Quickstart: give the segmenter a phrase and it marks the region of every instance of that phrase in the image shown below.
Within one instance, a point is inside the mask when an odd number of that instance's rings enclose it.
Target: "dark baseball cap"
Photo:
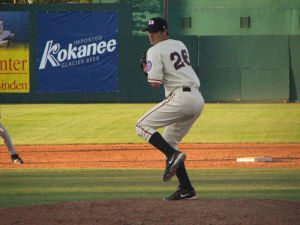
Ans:
[[[152,18],[148,21],[147,26],[146,28],[141,31],[155,32],[162,31],[166,29],[168,29],[168,25],[166,20],[164,18],[156,17],[154,18]]]

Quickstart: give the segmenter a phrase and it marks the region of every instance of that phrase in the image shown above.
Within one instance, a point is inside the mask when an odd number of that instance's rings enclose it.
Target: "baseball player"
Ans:
[[[199,90],[200,82],[190,63],[188,51],[186,47],[181,41],[168,39],[168,25],[165,19],[156,17],[149,20],[146,28],[142,31],[148,31],[149,40],[151,45],[146,54],[141,61],[141,65],[150,85],[154,88],[158,88],[164,84],[165,95],[165,99],[140,118],[136,124],[136,128],[137,134],[165,154],[166,158],[166,168],[163,177],[163,181],[168,182],[175,174],[179,181],[179,189],[164,200],[196,199],[196,193],[191,183],[186,170],[184,162],[186,157],[185,153],[179,151],[177,145],[188,132],[203,110],[204,104],[203,98]],[[162,137],[156,129],[165,127]]]
[[[10,154],[11,155],[12,163],[17,164],[22,164],[24,163],[22,159],[20,158],[16,152],[11,139],[10,136],[7,131],[0,122],[0,136],[2,137],[4,142],[7,147]],[[1,118],[1,112],[0,114],[0,120]]]

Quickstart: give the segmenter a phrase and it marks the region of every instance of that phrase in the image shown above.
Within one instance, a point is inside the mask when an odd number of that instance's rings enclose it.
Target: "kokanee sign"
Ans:
[[[38,43],[38,92],[57,93],[74,92],[72,93],[93,92],[118,92],[118,16],[117,12],[47,12],[38,12],[38,33],[37,37]]]
[[[107,42],[105,41],[101,41],[97,43],[92,43],[84,45],[75,46],[71,43],[68,44],[68,48],[65,49],[61,48],[61,44],[57,43],[53,44],[53,40],[47,41],[42,57],[40,65],[39,64],[39,69],[45,69],[47,62],[49,62],[53,68],[62,65],[60,64],[69,61],[79,59],[83,59],[92,56],[100,55],[106,52],[112,52],[116,49],[117,41],[114,39],[112,39]]]

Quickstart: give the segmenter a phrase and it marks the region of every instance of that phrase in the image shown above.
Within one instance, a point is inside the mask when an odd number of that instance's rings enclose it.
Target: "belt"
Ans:
[[[189,87],[183,87],[182,91],[183,89],[183,92],[191,92],[191,88]]]

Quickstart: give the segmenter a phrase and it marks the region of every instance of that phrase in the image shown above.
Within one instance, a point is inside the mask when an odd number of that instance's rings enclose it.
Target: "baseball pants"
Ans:
[[[151,137],[156,131],[156,129],[160,128],[165,127],[162,137],[175,149],[178,150],[177,145],[188,132],[197,119],[201,114],[204,107],[204,101],[202,96],[198,89],[199,88],[191,88],[190,91],[184,91],[183,88],[176,88],[169,97],[158,104],[141,117],[136,124],[136,128],[137,134],[148,142]]]
[[[16,152],[12,143],[12,141],[7,131],[0,122],[0,135],[3,139],[4,142],[7,147],[10,154],[11,155],[15,155],[16,153]]]

